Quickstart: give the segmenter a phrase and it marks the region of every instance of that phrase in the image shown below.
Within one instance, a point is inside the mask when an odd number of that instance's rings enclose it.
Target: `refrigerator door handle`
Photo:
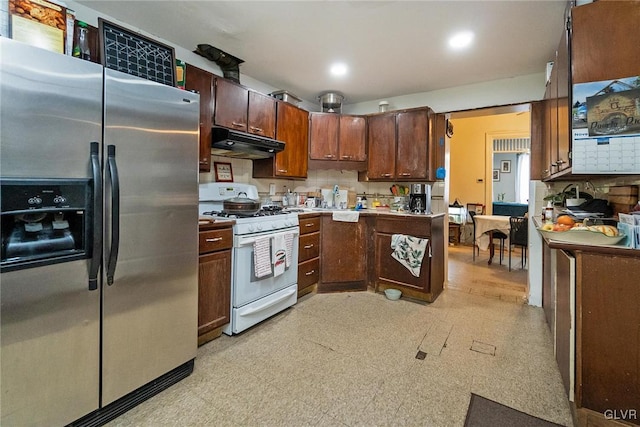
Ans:
[[[116,267],[119,247],[119,206],[120,202],[119,187],[119,179],[116,161],[115,145],[108,145],[107,150],[108,165],[111,187],[111,247],[109,253],[107,264],[107,283],[109,286],[113,284],[115,271]]]
[[[90,142],[90,154],[91,168],[93,183],[93,235],[92,256],[89,267],[89,281],[88,286],[90,291],[98,289],[98,273],[102,256],[102,248],[103,244],[102,237],[102,183],[101,168],[99,156],[99,148],[100,146],[98,142]]]

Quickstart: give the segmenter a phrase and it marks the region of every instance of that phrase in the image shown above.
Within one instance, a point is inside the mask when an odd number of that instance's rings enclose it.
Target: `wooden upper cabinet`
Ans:
[[[429,131],[428,110],[415,110],[398,113],[396,117],[397,139],[396,177],[410,179],[428,179],[428,153]]]
[[[368,164],[367,178],[375,180],[393,179],[395,176],[396,152],[396,137],[395,114],[383,114],[379,115],[374,115],[369,117],[367,123]]]
[[[429,173],[428,181],[436,181],[436,173],[438,168],[445,168],[445,143],[447,122],[445,114],[429,114],[429,118],[431,133],[429,149]]]
[[[248,109],[248,100],[249,90],[228,80],[221,78],[216,78],[216,105],[214,119],[216,125],[245,132],[248,131],[247,121]]]
[[[640,57],[637,53],[640,45],[640,33],[637,29],[640,18],[640,1],[600,1],[571,8],[572,20],[571,29],[572,74],[573,84],[637,76],[640,69]]]
[[[340,115],[339,120],[339,160],[354,161],[358,161],[362,162],[366,161],[366,119],[360,116]]]
[[[309,112],[283,101],[277,101],[276,130],[276,139],[285,143],[285,150],[276,154],[273,158],[253,160],[253,178],[306,178],[308,167],[308,144]]]
[[[334,161],[339,159],[338,154],[338,149],[339,127],[341,124],[339,115],[334,113],[310,113],[309,155],[309,158],[313,160],[330,160]]]
[[[555,171],[559,172],[570,167],[571,133],[571,120],[572,115],[571,102],[569,98],[569,88],[570,84],[569,71],[569,52],[567,31],[564,31],[558,48],[556,60],[557,70],[557,118],[557,150],[555,164]]]
[[[199,170],[202,172],[210,172],[211,168],[211,139],[214,103],[213,95],[215,78],[213,74],[189,64],[186,64],[186,71],[185,89],[199,93],[200,97],[200,118],[199,122],[200,138],[199,161]]]
[[[276,100],[269,96],[253,91],[249,91],[248,106],[248,132],[251,133],[271,138],[275,138],[276,112]]]

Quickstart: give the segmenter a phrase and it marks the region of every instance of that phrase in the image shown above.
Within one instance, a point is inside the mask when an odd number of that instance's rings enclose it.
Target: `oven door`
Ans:
[[[298,265],[298,246],[299,226],[275,232],[273,231],[245,236],[236,236],[234,244],[233,276],[232,297],[232,307],[238,308],[297,283]],[[274,278],[273,273],[259,278],[255,277],[254,246],[256,239],[263,237],[274,237],[278,235],[283,235],[293,233],[293,242],[290,263],[283,273]]]

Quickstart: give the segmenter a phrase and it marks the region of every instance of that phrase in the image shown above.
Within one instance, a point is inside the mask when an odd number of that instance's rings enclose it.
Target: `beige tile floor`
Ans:
[[[407,300],[389,301],[383,295],[370,292],[306,295],[293,307],[238,336],[223,336],[199,348],[194,374],[128,412],[110,424],[118,426],[463,426],[471,392],[566,426],[572,425],[569,407],[563,391],[542,309],[448,288],[432,305]],[[427,354],[424,360],[415,359],[419,350]]]

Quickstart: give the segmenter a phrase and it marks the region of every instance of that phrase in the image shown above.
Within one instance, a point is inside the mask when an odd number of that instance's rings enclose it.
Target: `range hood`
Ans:
[[[285,143],[277,140],[237,131],[221,127],[213,127],[212,132],[211,153],[215,155],[247,159],[261,159],[273,157],[277,153],[285,149]]]

